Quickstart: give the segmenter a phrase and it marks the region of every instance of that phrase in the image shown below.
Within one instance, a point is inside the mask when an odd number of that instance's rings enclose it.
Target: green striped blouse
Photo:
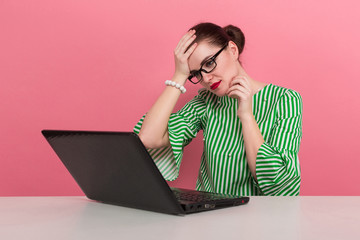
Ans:
[[[203,152],[196,186],[197,190],[245,196],[254,195],[299,195],[300,189],[300,167],[298,155],[302,133],[302,100],[300,94],[293,90],[269,84],[253,96],[253,113],[265,141],[261,146],[258,152],[256,162],[256,171],[257,183],[253,177],[247,163],[241,122],[237,116],[237,100],[226,96],[219,97],[205,89],[200,89],[199,94],[190,101],[178,112],[171,114],[168,124],[168,129],[171,146],[159,149],[147,149],[166,180],[172,181],[178,177],[180,165],[183,154],[183,149],[196,136],[199,131],[203,129]],[[144,117],[143,117],[134,128],[134,133],[139,133]]]

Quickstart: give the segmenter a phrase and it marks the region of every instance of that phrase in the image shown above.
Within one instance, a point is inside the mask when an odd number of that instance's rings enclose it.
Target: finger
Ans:
[[[226,95],[233,98],[238,98],[239,100],[244,99],[246,99],[246,94],[243,93],[243,92],[236,90],[234,90],[230,92]]]
[[[234,86],[228,89],[230,90],[227,91],[227,95],[231,95],[235,93],[233,92],[237,92],[243,94],[244,98],[245,97],[250,95],[250,91],[244,87],[240,85],[236,85]]]
[[[175,54],[179,56],[182,56],[185,52],[190,44],[193,42],[196,37],[194,34],[193,36],[191,36],[185,43],[184,41],[180,47],[175,50]]]
[[[190,30],[185,34],[184,34],[180,40],[179,40],[177,45],[176,48],[177,48],[187,39],[193,35],[193,31],[191,30]]]
[[[197,46],[197,43],[195,43],[185,52],[184,57],[188,58],[194,51]]]
[[[228,96],[233,98],[237,98],[241,101],[246,101],[250,99],[248,94],[242,92],[237,90],[233,90],[235,91],[231,91],[228,95]]]
[[[244,92],[244,93],[249,92],[251,91],[244,86],[239,83],[237,84],[235,84],[229,87],[228,92],[235,90],[238,90]]]
[[[248,79],[246,77],[242,77],[241,80],[241,81],[243,85],[243,87],[244,85],[246,89],[247,88],[250,92],[251,90],[250,83]]]
[[[248,94],[245,93],[241,91],[237,90],[233,90],[231,91],[226,95],[232,97],[236,97],[240,99],[244,99],[244,100],[248,98]]]
[[[231,83],[234,84],[232,85],[238,84],[246,86],[249,86],[247,79],[244,77],[238,77],[234,79],[233,79]]]
[[[231,83],[230,86],[234,86],[238,85],[242,86],[250,92],[251,92],[251,88],[249,83],[246,78],[236,78],[238,79],[234,79]]]
[[[184,43],[183,44],[180,49],[180,52],[185,54],[186,53],[188,48],[193,41],[195,40],[196,36],[197,35],[193,35]]]
[[[241,82],[239,78],[237,78],[233,79],[230,83],[230,87],[238,85],[241,85],[242,86]]]
[[[191,30],[187,32],[180,40],[177,45],[175,49],[179,49],[182,45],[185,42],[195,34],[195,30]]]

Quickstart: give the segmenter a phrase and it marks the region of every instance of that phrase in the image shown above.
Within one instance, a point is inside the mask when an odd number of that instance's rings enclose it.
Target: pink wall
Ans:
[[[248,40],[242,60],[249,75],[258,80],[294,89],[301,93],[304,102],[303,135],[300,152],[302,172],[302,184],[301,195],[360,195],[360,163],[358,155],[360,128],[359,98],[358,90],[360,86],[360,18],[358,12],[360,5],[359,1],[311,1],[307,0],[277,1],[195,1],[191,0],[151,1],[147,0],[125,1],[64,0],[60,1],[34,0],[0,1],[0,155],[0,196],[21,195],[81,195],[82,193],[39,132],[44,128],[62,129],[130,131],[139,118],[147,111],[164,86],[164,81],[172,76],[174,68],[172,52],[182,34],[191,26],[201,21],[212,21],[221,25],[230,24],[241,26]],[[186,149],[180,177],[171,185],[194,188],[201,151],[201,141],[196,140]],[[187,84],[188,93],[182,96],[178,108],[196,94],[197,87]]]

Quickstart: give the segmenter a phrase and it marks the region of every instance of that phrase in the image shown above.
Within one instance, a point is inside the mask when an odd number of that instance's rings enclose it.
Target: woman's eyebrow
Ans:
[[[215,54],[210,54],[212,55],[208,55],[208,56],[203,59],[205,60],[202,60],[202,62],[200,64],[201,67],[207,60],[210,60],[208,59],[214,55]],[[191,70],[190,72],[199,71],[197,70]]]
[[[204,58],[204,59],[200,64],[200,66],[204,64],[207,60],[213,56],[215,54],[212,54],[208,56]]]

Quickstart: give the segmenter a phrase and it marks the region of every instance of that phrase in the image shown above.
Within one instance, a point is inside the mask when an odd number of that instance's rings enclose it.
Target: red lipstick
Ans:
[[[214,90],[219,87],[219,86],[221,82],[221,80],[219,81],[214,83],[210,86],[211,90]]]

